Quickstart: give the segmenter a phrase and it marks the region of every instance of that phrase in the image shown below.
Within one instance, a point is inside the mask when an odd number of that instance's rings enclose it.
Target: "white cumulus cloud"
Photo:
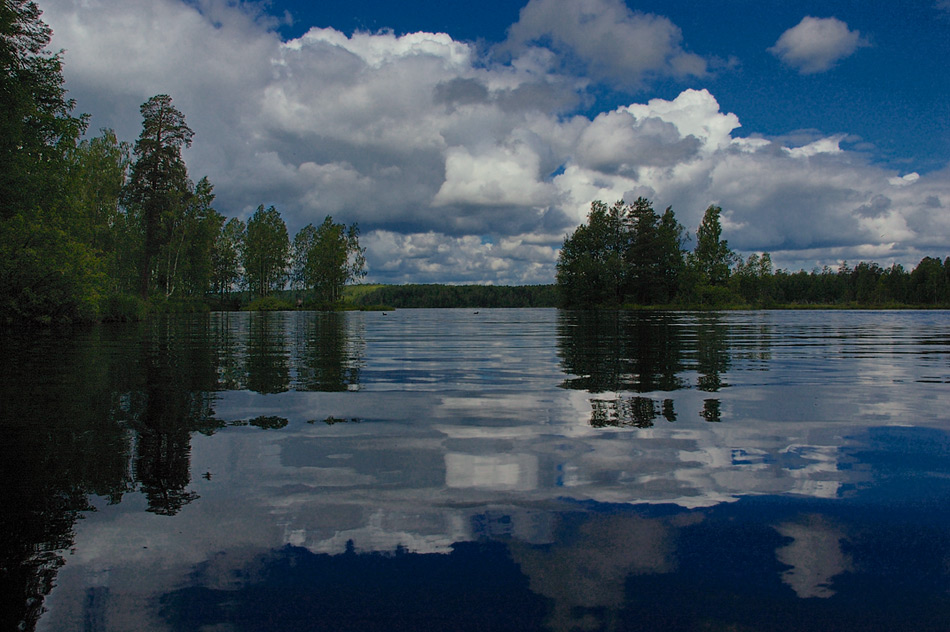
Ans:
[[[796,69],[802,74],[814,74],[829,70],[839,61],[853,55],[859,47],[870,45],[868,40],[860,35],[859,31],[849,29],[846,23],[833,17],[827,18],[818,18],[807,16],[797,25],[784,32],[773,47],[768,50],[788,65]]]
[[[455,203],[491,206],[519,206],[544,205],[551,198],[546,185],[539,181],[540,171],[540,158],[524,144],[517,144],[513,147],[494,147],[482,153],[473,155],[469,149],[462,147],[449,149],[446,153],[445,166],[445,180],[434,199],[435,204],[440,206]]]
[[[590,76],[626,87],[639,87],[644,79],[651,76],[703,76],[708,70],[704,59],[683,49],[681,30],[665,17],[631,11],[622,0],[531,0],[521,11],[519,21],[509,28],[509,45],[517,48],[548,39],[553,49],[565,55],[570,55],[583,65]]]

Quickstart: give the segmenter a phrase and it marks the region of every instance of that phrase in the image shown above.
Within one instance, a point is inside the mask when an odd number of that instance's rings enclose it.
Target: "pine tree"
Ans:
[[[722,229],[720,221],[721,208],[711,204],[706,210],[703,218],[697,230],[697,243],[694,251],[689,258],[689,262],[698,273],[702,283],[711,286],[723,286],[728,281],[731,267],[735,259],[735,255],[729,248],[727,241],[721,239]]]
[[[660,293],[659,288],[661,279],[660,270],[660,247],[658,229],[659,218],[648,199],[641,197],[628,207],[626,215],[630,233],[625,259],[628,266],[628,298],[639,304],[649,304],[654,302]]]
[[[141,106],[143,129],[134,149],[135,161],[125,196],[126,203],[137,216],[143,227],[143,242],[139,290],[144,299],[149,295],[156,257],[171,238],[176,218],[182,211],[191,187],[185,164],[181,156],[182,149],[191,145],[194,133],[186,124],[184,115],[172,105],[172,98],[167,95],[156,95]],[[168,291],[167,276],[162,282],[164,290]]]

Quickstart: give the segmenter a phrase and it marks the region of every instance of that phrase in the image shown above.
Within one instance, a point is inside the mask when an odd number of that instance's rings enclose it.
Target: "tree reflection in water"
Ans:
[[[215,366],[218,376],[217,389],[222,390],[246,390],[266,395],[292,391],[336,392],[359,389],[362,363],[363,342],[359,324],[352,321],[345,312],[255,312],[247,314],[219,313],[210,316],[210,337],[217,352]]]
[[[283,393],[289,390],[291,386],[288,343],[285,328],[287,313],[254,312],[249,315],[249,334],[247,338],[246,366],[247,388],[254,392],[265,394]]]
[[[192,432],[210,434],[225,424],[214,418],[213,402],[216,385],[215,354],[206,330],[207,320],[197,317],[190,328],[185,329],[165,318],[149,321],[147,332],[138,347],[140,369],[135,375],[138,380],[129,396],[121,399],[120,417],[136,434],[133,470],[134,480],[148,501],[148,511],[163,515],[174,515],[199,496],[186,488],[191,482],[190,461]]]
[[[42,613],[44,596],[48,594],[64,561],[62,553],[73,545],[73,523],[84,512],[93,510],[88,498],[91,493],[116,504],[130,491],[144,495],[149,513],[172,517],[199,496],[191,487],[191,443],[194,432],[209,435],[228,425],[248,425],[270,430],[283,428],[290,422],[284,417],[270,415],[228,421],[217,418],[214,407],[218,391],[247,389],[260,393],[278,393],[289,389],[335,391],[359,388],[360,349],[350,341],[344,314],[231,314],[205,316],[157,316],[144,323],[116,326],[103,325],[76,332],[3,334],[4,359],[0,365],[0,427],[4,435],[0,445],[0,504],[0,629],[33,629]],[[299,350],[291,355],[288,340],[288,317],[303,334]]]
[[[590,398],[592,409],[590,423],[593,427],[651,427],[659,416],[671,422],[677,419],[673,398],[659,399],[644,396],[622,397],[621,392],[644,393],[679,390],[694,387],[700,391],[715,392],[729,386],[722,377],[731,367],[730,329],[718,313],[696,314],[665,312],[591,311],[563,311],[558,313],[558,349],[564,371],[571,376],[561,383],[564,388],[587,391],[593,394],[612,392],[619,393],[614,399]],[[706,399],[699,414],[708,421],[718,422],[723,418],[719,399]],[[695,372],[695,384],[690,383],[689,374]]]
[[[698,373],[697,386],[701,391],[714,392],[729,385],[722,380],[722,374],[728,371],[731,365],[729,331],[720,314],[713,312],[700,314],[697,320],[697,325],[695,329],[695,366]]]
[[[353,335],[350,330],[351,325],[346,313],[330,312],[302,313],[297,316],[296,330],[302,341],[296,356],[296,390],[329,392],[359,390],[362,359],[361,338],[358,331]]]
[[[129,472],[132,432],[115,421],[114,408],[119,397],[112,393],[112,385],[127,381],[129,363],[108,361],[110,353],[103,347],[101,329],[66,338],[46,332],[28,332],[24,335],[1,334],[0,345],[4,351],[0,369],[0,498],[0,630],[33,629],[42,613],[44,596],[48,594],[64,561],[62,552],[73,545],[73,525],[83,511],[91,509],[87,495],[94,493],[116,504],[134,487]],[[104,336],[113,344],[125,346],[136,339],[135,331]],[[55,365],[48,365],[51,357],[58,359]]]
[[[641,428],[648,428],[653,426],[656,419],[662,415],[667,421],[672,422],[676,420],[676,416],[672,399],[665,399],[661,402],[647,397],[636,396],[631,398],[601,399],[591,399],[592,411],[590,425],[596,428],[629,426]]]
[[[566,388],[598,393],[610,391],[631,391],[639,393],[658,391],[673,391],[687,386],[683,373],[685,368],[682,334],[675,314],[662,312],[592,311],[563,311],[558,313],[557,333],[558,337],[558,350],[565,373],[571,375],[561,385]]]

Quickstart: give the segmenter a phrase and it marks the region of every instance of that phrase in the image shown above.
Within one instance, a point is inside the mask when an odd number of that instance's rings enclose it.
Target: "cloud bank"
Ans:
[[[788,139],[739,134],[740,116],[723,111],[712,92],[685,87],[675,99],[632,99],[630,104],[594,115],[577,115],[579,104],[590,102],[589,88],[599,82],[641,91],[653,79],[689,80],[706,72],[706,61],[683,48],[681,31],[665,17],[633,13],[617,0],[531,0],[503,43],[490,50],[437,33],[352,33],[314,27],[297,39],[282,41],[273,22],[250,5],[217,0],[45,0],[43,17],[54,29],[53,47],[65,49],[66,84],[81,111],[93,113],[92,125],[114,127],[122,139],[134,140],[140,131],[139,105],[154,94],[169,93],[197,134],[185,157],[194,178],[207,175],[216,186],[217,206],[225,215],[245,218],[260,204],[276,204],[292,233],[329,215],[343,223],[359,222],[367,252],[369,280],[384,282],[485,282],[510,284],[552,282],[558,249],[565,235],[585,219],[591,201],[647,196],[660,209],[672,204],[679,220],[692,232],[711,202],[724,208],[724,234],[732,247],[747,252],[769,250],[779,265],[799,269],[842,260],[915,263],[924,255],[944,254],[950,239],[950,170],[911,175],[876,166],[844,129],[833,135],[791,129]],[[783,36],[782,56],[804,70],[840,60],[847,45],[819,55],[820,46],[808,47],[809,18]],[[608,42],[630,40],[645,43],[611,59]],[[842,27],[853,46],[860,45],[860,35]]]

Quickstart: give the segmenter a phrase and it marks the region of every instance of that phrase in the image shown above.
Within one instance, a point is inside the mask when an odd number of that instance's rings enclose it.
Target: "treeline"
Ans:
[[[168,95],[156,95],[142,105],[143,129],[134,145],[119,140],[111,130],[102,130],[98,137],[83,139],[89,117],[72,115],[76,103],[65,96],[61,55],[47,51],[51,33],[34,1],[6,0],[0,7],[0,288],[0,323],[27,321],[46,322],[138,318],[147,310],[204,306],[206,297],[216,295],[221,299],[238,287],[259,300],[289,284],[313,305],[335,308],[341,301],[343,284],[362,278],[365,265],[356,227],[334,223],[329,216],[318,228],[308,224],[291,242],[278,210],[261,205],[246,223],[234,218],[228,219],[214,207],[214,187],[206,177],[193,183],[180,153],[193,142],[194,133]]]
[[[694,250],[687,251],[688,235],[669,206],[662,215],[655,212],[649,199],[641,198],[631,204],[620,201],[609,207],[599,200],[592,203],[587,221],[565,239],[557,264],[558,305],[569,308],[588,308],[628,306],[717,307],[840,306],[857,307],[950,306],[950,258],[924,257],[911,272],[896,263],[886,269],[873,262],[861,262],[852,268],[845,262],[836,269],[826,267],[808,272],[802,271],[774,270],[769,253],[753,254],[742,260],[722,238],[721,209],[714,205],[707,208],[697,230]]]
[[[503,308],[556,307],[558,299],[556,287],[551,285],[503,286],[468,285],[416,284],[414,285],[388,285],[378,286],[355,297],[352,301],[356,306],[386,306],[394,308]]]
[[[730,290],[749,305],[767,306],[775,304],[883,307],[913,306],[918,307],[950,307],[950,256],[943,261],[933,257],[924,257],[913,270],[907,271],[898,263],[884,269],[874,262],[861,262],[851,268],[846,261],[836,269],[825,267],[820,270],[791,272],[784,269],[769,273],[768,253],[760,256],[751,254],[745,261],[738,261],[730,278]]]

